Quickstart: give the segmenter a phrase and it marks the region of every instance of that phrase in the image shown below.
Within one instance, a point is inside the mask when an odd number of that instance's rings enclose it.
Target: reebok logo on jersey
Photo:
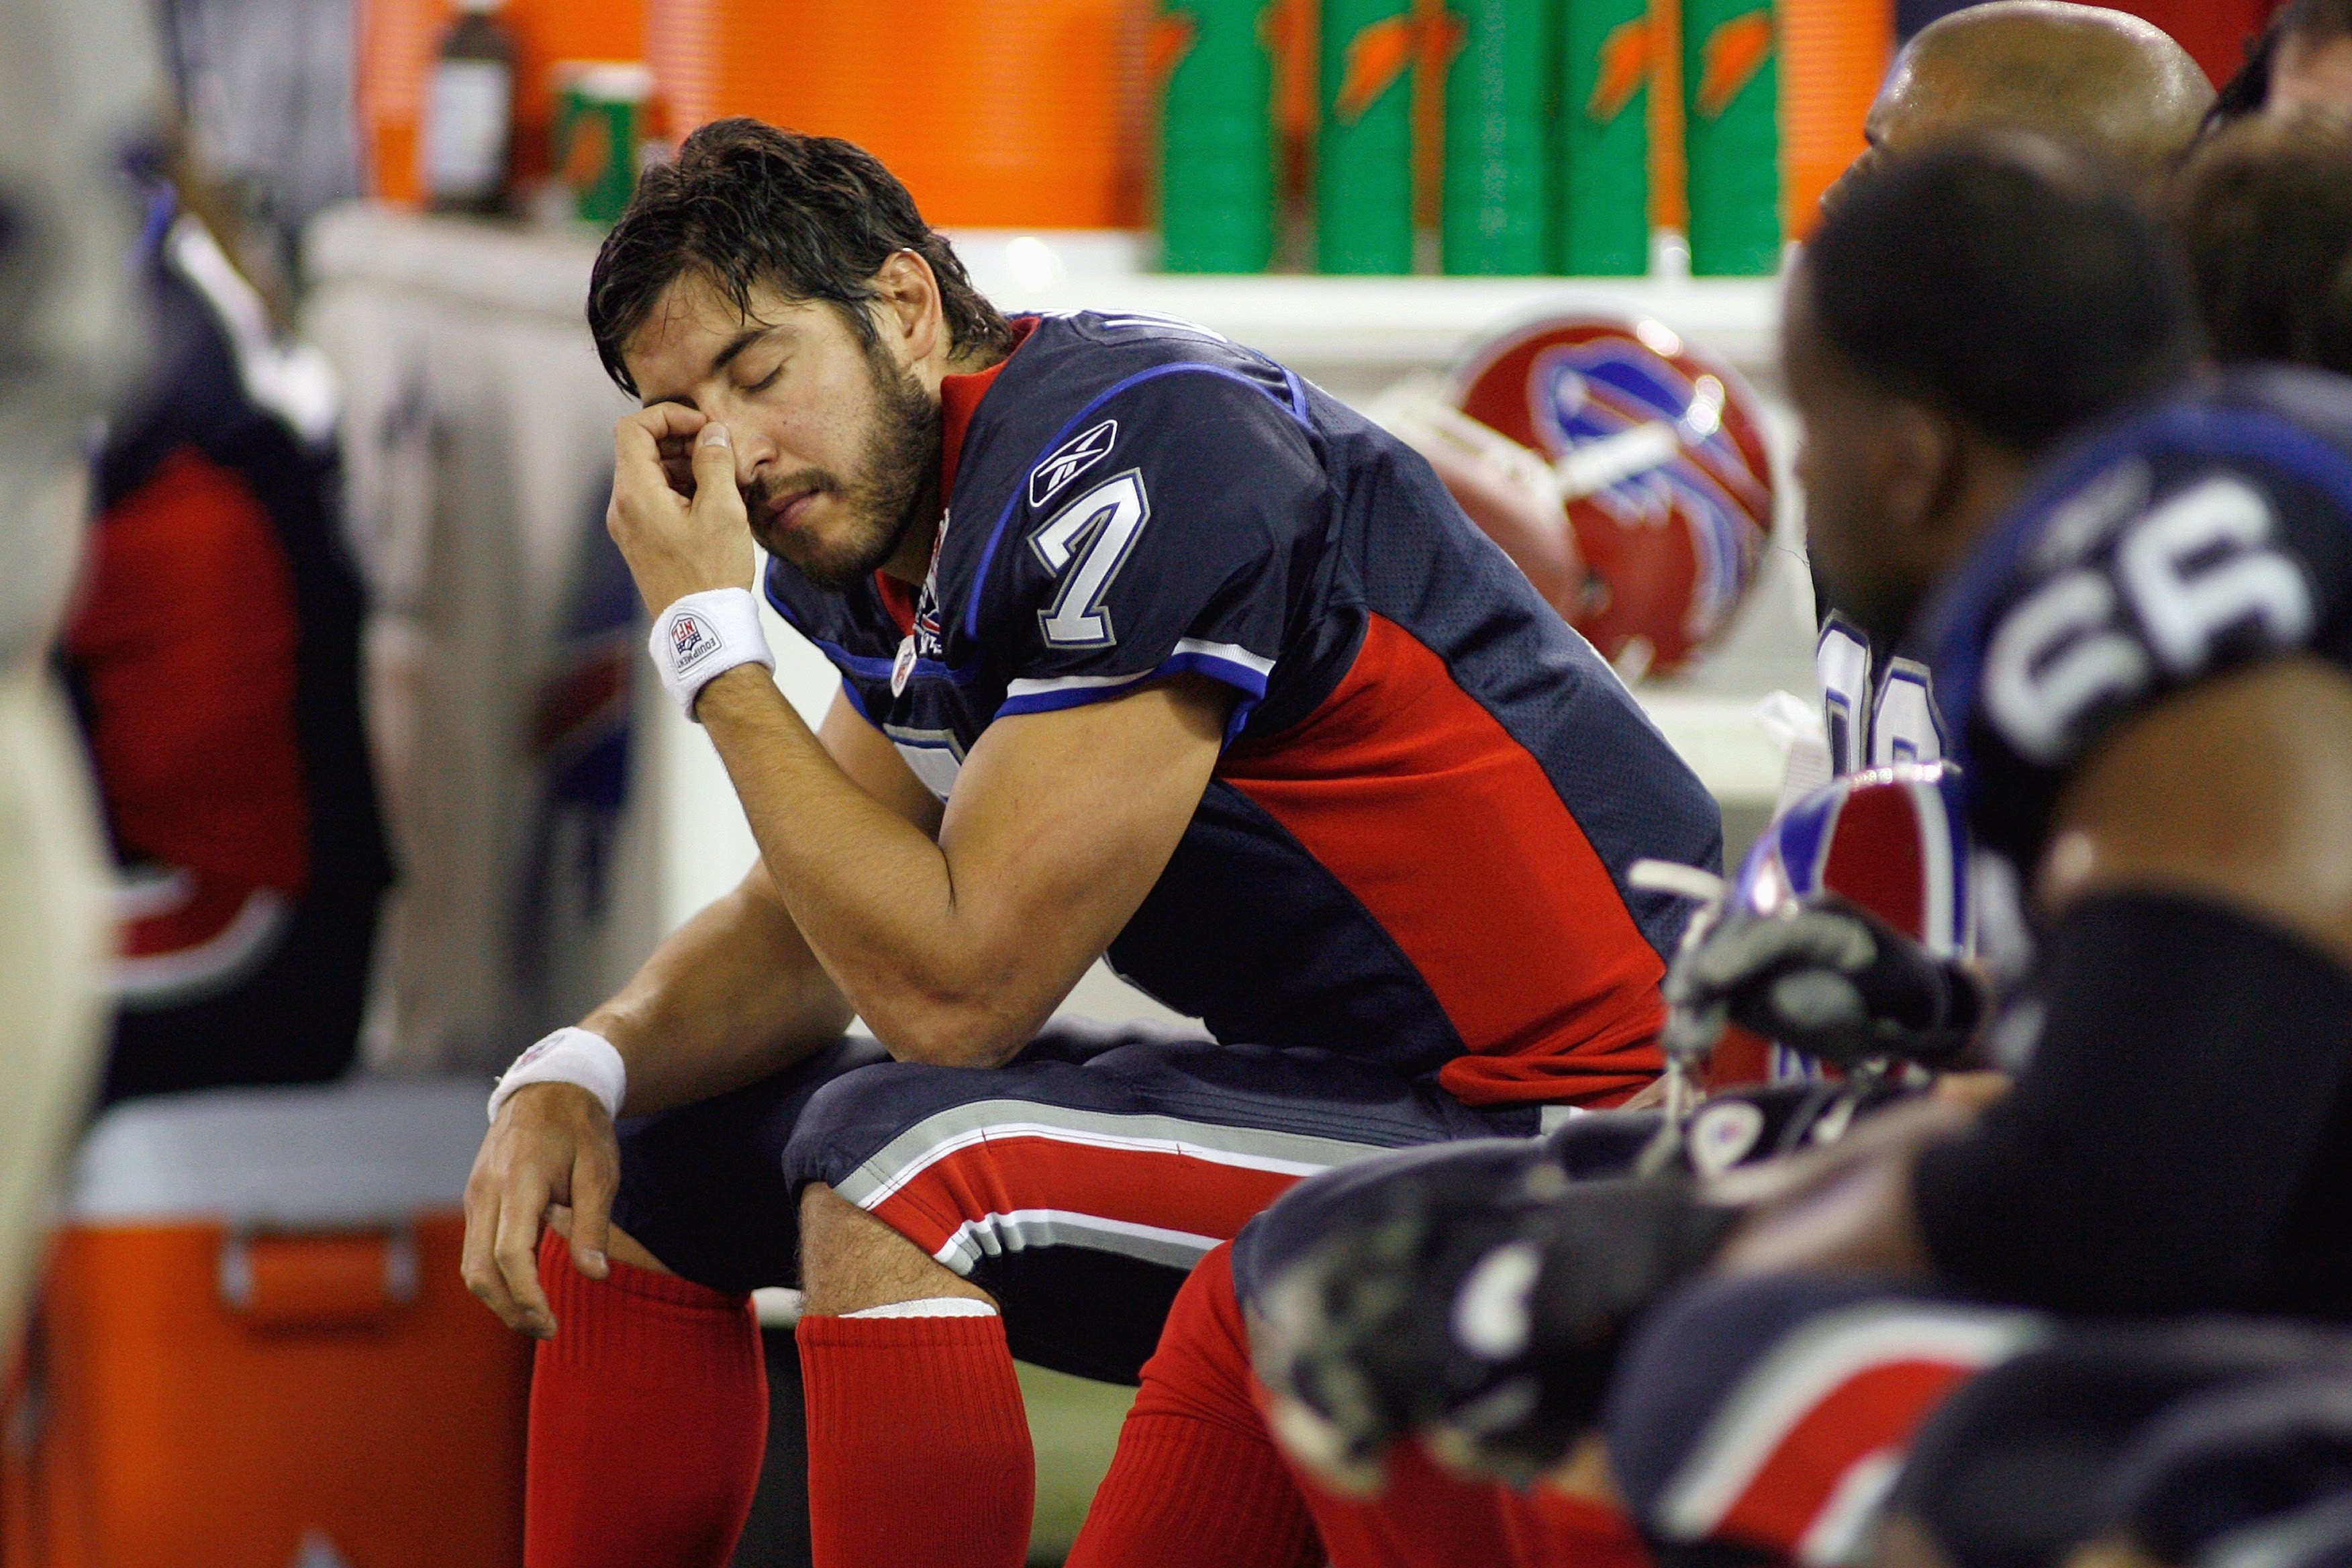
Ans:
[[[1029,476],[1029,500],[1032,507],[1041,507],[1070,482],[1109,454],[1118,436],[1117,419],[1107,419],[1070,440],[1041,461]]]
[[[677,616],[670,624],[669,635],[674,668],[680,674],[688,671],[720,647],[720,640],[695,612],[688,611]]]

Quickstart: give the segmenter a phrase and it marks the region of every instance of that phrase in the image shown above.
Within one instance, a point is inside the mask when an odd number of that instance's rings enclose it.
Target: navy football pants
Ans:
[[[1013,1354],[1038,1364],[1109,1381],[1134,1383],[1183,1278],[1202,1257],[1300,1178],[1375,1152],[1470,1137],[1526,1137],[1538,1130],[1536,1107],[1468,1108],[1432,1082],[1328,1051],[1229,1046],[1150,1028],[1055,1024],[1006,1067],[977,1070],[893,1062],[874,1040],[848,1037],[793,1070],[707,1102],[621,1124],[622,1181],[614,1220],[679,1276],[720,1289],[798,1284],[797,1199],[807,1184],[824,1183],[998,1299]]]

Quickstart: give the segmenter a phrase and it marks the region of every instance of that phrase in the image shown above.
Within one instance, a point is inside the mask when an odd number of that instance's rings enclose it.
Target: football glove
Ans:
[[[1872,1059],[1895,1059],[1937,1068],[1955,1061],[1968,1046],[1984,1012],[1985,994],[1975,975],[1957,962],[1938,959],[1872,912],[1832,894],[1812,894],[1769,916],[1739,911],[1727,914],[1677,955],[1665,980],[1664,995],[1675,1016],[1668,1035],[1686,1050],[1695,1045],[1709,1047],[1729,1021],[1780,1043],[1843,1067]]]
[[[1596,1416],[1617,1348],[1634,1316],[1713,1254],[1738,1213],[1699,1204],[1682,1180],[1570,1180],[1556,1163],[1538,1160],[1514,1175],[1483,1171],[1452,1180],[1444,1166],[1381,1188],[1378,1203],[1333,1225],[1317,1246],[1267,1283],[1252,1332],[1260,1379],[1273,1394],[1275,1435],[1306,1468],[1337,1489],[1361,1495],[1378,1490],[1389,1446],[1417,1432],[1437,1461],[1459,1471],[1524,1487],[1559,1464]]]

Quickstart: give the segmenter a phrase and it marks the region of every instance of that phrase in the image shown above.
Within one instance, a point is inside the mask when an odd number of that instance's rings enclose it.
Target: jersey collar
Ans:
[[[1010,354],[980,373],[943,375],[940,386],[942,422],[940,493],[943,509],[951,498],[962,444],[981,403],[1000,373],[1011,363]],[[1037,326],[1040,318],[1024,315],[1009,321],[1013,353],[1017,353]]]
[[[982,400],[1013,355],[976,373],[943,375],[940,385],[942,425],[939,491],[944,514],[953,491],[961,447]],[[904,634],[912,634],[916,611],[915,594],[909,585],[877,569],[874,578],[880,599]],[[1020,316],[1009,320],[1013,350],[1016,353],[1038,324],[1038,316]]]

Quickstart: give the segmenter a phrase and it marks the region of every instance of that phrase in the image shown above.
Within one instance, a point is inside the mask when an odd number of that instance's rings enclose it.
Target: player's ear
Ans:
[[[928,262],[913,249],[901,248],[887,258],[873,278],[874,306],[884,338],[902,365],[910,365],[944,353],[948,343],[942,300],[938,282]]]
[[[1933,531],[1966,486],[1964,445],[1951,421],[1937,412],[1907,399],[1895,398],[1884,409],[1881,447],[1883,500],[1892,543],[1907,555]]]

